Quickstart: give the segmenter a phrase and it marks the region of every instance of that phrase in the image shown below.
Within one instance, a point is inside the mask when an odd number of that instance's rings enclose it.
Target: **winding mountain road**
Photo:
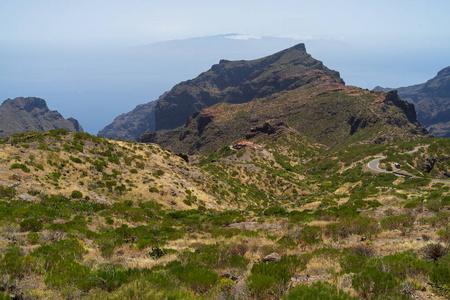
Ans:
[[[368,167],[373,170],[377,172],[390,173],[392,173],[391,172],[381,169],[377,166],[380,164],[380,160],[384,159],[386,157],[381,156],[369,162],[368,163]]]
[[[381,160],[387,157],[383,156],[378,156],[372,160],[368,162],[367,166],[372,170],[379,173],[391,173],[397,176],[402,177],[407,177],[409,176],[413,178],[421,178],[419,177],[403,174],[393,171],[387,171],[379,168],[380,160]],[[450,180],[440,179],[431,179],[431,181],[436,182],[446,183],[450,183]],[[412,154],[418,151],[418,149],[422,148],[423,147],[428,147],[426,146],[419,146],[414,148],[414,150],[405,153]]]

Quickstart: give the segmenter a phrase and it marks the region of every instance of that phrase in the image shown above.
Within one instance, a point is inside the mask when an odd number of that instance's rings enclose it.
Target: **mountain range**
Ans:
[[[438,137],[450,137],[450,66],[443,69],[433,78],[424,83],[405,87],[395,88],[402,99],[414,104],[416,108],[418,120],[434,135]],[[395,90],[392,88],[383,88],[378,86],[374,88],[374,90],[385,91]]]

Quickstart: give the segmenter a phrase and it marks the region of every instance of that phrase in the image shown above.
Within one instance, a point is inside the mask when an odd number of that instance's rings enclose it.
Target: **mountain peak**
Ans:
[[[45,100],[40,98],[34,97],[18,97],[14,99],[8,99],[4,101],[2,105],[13,107],[20,110],[24,110],[28,112],[30,112],[35,109],[45,110],[49,110],[48,108]]]
[[[437,76],[443,76],[450,75],[450,66],[447,67],[438,72]]]
[[[304,43],[300,43],[286,50],[287,51],[291,50],[295,50],[299,51],[306,52],[306,47]]]
[[[45,100],[37,97],[16,97],[18,98],[5,100],[0,107],[0,137],[4,137],[16,133],[21,133],[29,131],[45,131],[53,129],[65,129],[76,132],[84,132],[78,121],[72,118],[64,119],[60,113],[49,109]]]
[[[325,81],[332,83],[344,84],[338,72],[326,68],[321,61],[314,59],[306,51],[305,44],[301,43],[292,47],[262,58],[248,61],[243,60],[235,61],[222,60],[217,64],[213,65],[211,69],[201,74],[196,78],[178,84],[164,97],[158,101],[155,111],[156,130],[172,129],[184,125],[188,117],[194,113],[221,102],[232,103],[245,103],[257,98],[264,98],[285,91],[292,90],[304,85]]]

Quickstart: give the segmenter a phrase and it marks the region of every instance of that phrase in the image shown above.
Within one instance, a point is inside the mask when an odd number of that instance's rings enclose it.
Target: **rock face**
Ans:
[[[61,114],[56,111],[50,111],[44,99],[32,97],[23,98],[22,96],[18,98],[5,100],[0,107],[0,137],[4,137],[16,133],[21,133],[31,131],[45,131],[53,129],[66,129],[75,132],[84,132],[78,121],[72,118],[64,119]]]
[[[205,109],[189,118],[184,127],[162,132],[147,132],[139,141],[157,143],[174,152],[182,152],[190,154],[206,153],[226,145],[233,144],[244,139],[260,144],[269,141],[275,141],[281,137],[287,137],[292,134],[305,137],[315,142],[331,147],[352,143],[383,143],[398,138],[424,137],[429,136],[428,131],[416,120],[414,106],[399,98],[395,92],[386,93],[380,92],[372,92],[354,87],[348,87],[339,84],[319,81],[312,85],[283,93],[270,101],[265,98],[242,104],[230,104],[224,103]]]
[[[437,74],[437,76],[429,80],[425,83],[406,87],[401,87],[396,89],[401,98],[415,105],[418,119],[433,135],[440,137],[450,137],[450,67],[446,67]],[[385,91],[394,90],[389,88],[383,88],[378,86],[374,90]]]
[[[123,114],[115,118],[113,122],[98,132],[98,135],[110,138],[130,140],[135,140],[146,132],[155,130],[155,113],[156,101],[151,101],[151,102],[144,104],[139,105],[131,111]]]
[[[334,82],[344,84],[338,72],[328,69],[319,61],[311,57],[306,51],[304,44],[299,44],[293,47],[261,59],[249,61],[233,61],[221,60],[219,64],[213,65],[211,69],[201,74],[197,78],[178,84],[156,103],[155,114],[156,130],[173,129],[185,124],[188,117],[206,108],[221,102],[237,104],[246,103],[255,99],[275,96],[278,92],[293,90],[310,83],[325,76],[331,78]]]

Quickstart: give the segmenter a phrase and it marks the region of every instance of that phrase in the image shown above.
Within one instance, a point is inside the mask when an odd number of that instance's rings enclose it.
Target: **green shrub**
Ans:
[[[81,265],[77,262],[73,260],[59,260],[54,264],[50,270],[46,272],[44,281],[47,286],[53,288],[58,288],[66,286],[76,285],[86,277],[90,273],[90,269],[86,266]]]
[[[208,268],[203,267],[193,263],[189,263],[184,266],[179,263],[180,262],[175,262],[175,267],[172,268],[171,273],[174,276],[190,289],[195,292],[200,294],[204,294],[214,286],[219,280],[219,276],[215,272]]]
[[[376,297],[383,295],[388,295],[394,293],[399,292],[400,288],[396,277],[392,274],[381,271],[374,267],[364,267],[361,272],[355,275],[352,280],[352,286],[358,293],[361,298],[368,299]]]
[[[153,249],[152,250],[149,254],[150,257],[156,260],[160,258],[166,254],[166,252],[165,250],[158,247],[159,246],[155,246],[151,248]]]
[[[436,212],[440,210],[443,206],[441,199],[431,199],[424,201],[424,205],[428,210]]]
[[[113,256],[115,248],[115,245],[112,243],[104,243],[100,248],[101,252],[101,256],[105,258],[111,258]]]
[[[349,236],[350,233],[348,223],[340,222],[342,223],[334,223],[328,224],[327,223],[325,232],[324,232],[327,237],[331,237],[334,241],[338,241],[339,239],[343,239]]]
[[[20,223],[20,227],[22,232],[29,231],[36,232],[40,231],[43,227],[43,226],[42,222],[33,218],[29,218],[24,220]]]
[[[110,225],[114,224],[114,220],[110,217],[105,217],[105,220],[106,224]]]
[[[297,247],[297,243],[288,235],[284,235],[284,236],[280,238],[277,242],[282,248],[293,249]]]
[[[6,274],[10,276],[10,280],[12,281],[16,278],[24,275],[31,271],[31,270],[34,265],[34,261],[32,257],[28,255],[24,255],[22,249],[18,246],[10,243],[7,247],[6,252],[3,257],[0,261],[0,273]]]
[[[150,187],[149,190],[149,192],[154,193],[159,193],[159,190],[155,187]]]
[[[0,292],[0,300],[12,300],[12,298],[8,295],[6,295],[2,292]]]
[[[348,226],[350,233],[356,234],[367,237],[368,239],[372,238],[372,236],[376,236],[380,231],[379,225],[377,220],[372,218],[364,217],[359,217],[349,222]]]
[[[82,162],[82,160],[80,158],[71,156],[68,158],[71,158],[69,159],[75,163],[77,163],[81,164]]]
[[[268,208],[264,211],[264,215],[269,216],[282,216],[287,214],[285,213],[287,213],[285,208],[280,206],[274,206],[269,208]]]
[[[0,198],[4,197],[6,198],[10,198],[14,197],[17,193],[17,191],[12,187],[7,187],[0,185]]]
[[[413,216],[409,214],[404,214],[406,215],[397,215],[389,216],[381,220],[381,227],[386,230],[390,230],[399,229],[404,235],[406,232],[407,228],[411,228],[412,227],[414,222],[414,218]]]
[[[373,264],[377,266],[379,270],[380,269],[384,269],[389,270],[388,272],[401,279],[404,279],[408,277],[412,277],[420,275],[426,276],[431,268],[432,267],[432,263],[424,260],[419,257],[414,251],[410,250],[408,251],[400,252],[390,255],[386,256],[380,260],[375,260]]]
[[[71,260],[80,261],[82,257],[86,252],[82,245],[80,245],[79,241],[75,239],[70,239],[68,240],[63,240],[56,242],[52,244],[40,246],[40,247],[33,251],[31,255],[41,261],[41,265],[47,270],[51,269],[55,264],[62,260],[68,261]]]
[[[73,192],[72,190],[71,197],[73,199],[80,199],[84,196],[83,195],[80,191],[76,190],[75,190]]]
[[[83,290],[89,290],[93,288],[99,288],[106,291],[111,292],[115,290],[124,284],[129,282],[133,275],[133,270],[128,271],[120,267],[115,266],[110,264],[104,264],[99,268],[91,272],[78,281],[77,286]]]
[[[298,238],[302,241],[306,242],[308,244],[313,244],[318,243],[322,241],[322,228],[319,226],[310,226],[306,225],[300,230]]]
[[[291,275],[286,265],[273,262],[262,263],[254,264],[251,270],[251,275],[247,279],[247,285],[249,290],[255,298],[259,299],[272,298],[278,298],[285,294],[289,287]]]
[[[35,232],[28,234],[27,237],[28,242],[33,245],[37,244],[40,238],[38,234]]]
[[[164,171],[159,169],[158,169],[152,173],[154,174],[154,175],[158,177],[164,175]]]
[[[16,169],[20,169],[24,172],[29,173],[30,171],[30,170],[26,165],[18,163],[13,163],[10,168],[11,170]]]
[[[447,297],[450,297],[450,264],[438,264],[429,274],[430,280],[430,284],[436,292],[443,295]]]
[[[290,292],[281,299],[286,300],[348,300],[357,300],[357,298],[352,297],[347,293],[343,291],[338,289],[337,287],[326,282],[321,282],[319,281],[310,285],[302,284],[296,286],[289,291]]]

